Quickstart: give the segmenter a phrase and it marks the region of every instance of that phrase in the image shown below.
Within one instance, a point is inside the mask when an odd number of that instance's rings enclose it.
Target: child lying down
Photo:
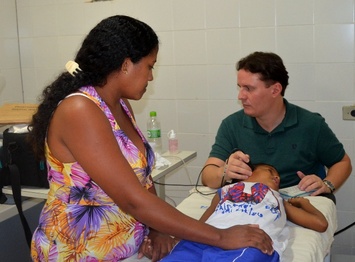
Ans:
[[[227,228],[234,225],[250,224],[250,226],[259,227],[267,233],[272,238],[273,242],[274,252],[270,255],[264,253],[257,248],[247,247],[235,250],[224,250],[219,248],[190,241],[182,240],[174,247],[170,254],[161,260],[163,262],[179,261],[183,262],[188,261],[253,261],[274,262],[282,260],[282,254],[288,243],[288,229],[286,226],[286,219],[303,227],[321,232],[327,231],[328,223],[323,214],[310,203],[308,199],[304,198],[292,198],[286,201],[282,199],[278,191],[280,180],[279,174],[275,168],[266,164],[259,164],[254,166],[253,174],[246,180],[227,185],[219,189],[213,199],[209,207],[202,216],[200,220],[219,228]],[[153,248],[148,239],[146,243],[146,251]]]

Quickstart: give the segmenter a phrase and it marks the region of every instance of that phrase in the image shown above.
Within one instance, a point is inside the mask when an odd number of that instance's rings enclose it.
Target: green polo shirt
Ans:
[[[311,112],[295,105],[289,103],[285,98],[286,114],[282,122],[270,133],[264,130],[253,117],[248,116],[241,110],[229,116],[222,121],[216,136],[215,142],[209,156],[218,158],[225,161],[235,149],[239,149],[250,155],[252,163],[265,163],[273,165],[278,171],[281,177],[281,188],[298,184],[300,180],[296,172],[301,171],[305,174],[316,174],[323,178],[325,177],[324,166],[329,167],[338,162],[344,157],[345,153],[343,146],[339,141],[320,114]]]

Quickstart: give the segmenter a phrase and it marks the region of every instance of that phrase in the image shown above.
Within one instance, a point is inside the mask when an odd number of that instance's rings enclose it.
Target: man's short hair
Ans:
[[[274,84],[274,83],[278,82],[282,85],[282,90],[281,95],[284,96],[285,90],[288,85],[288,81],[289,77],[286,69],[280,56],[274,53],[268,52],[254,52],[243,58],[237,63],[236,67],[237,71],[242,70],[248,71],[252,73],[260,75],[260,80],[265,82],[270,85]]]

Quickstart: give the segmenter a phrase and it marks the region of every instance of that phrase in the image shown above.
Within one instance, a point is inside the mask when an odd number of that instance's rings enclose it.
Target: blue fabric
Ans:
[[[254,262],[279,262],[279,256],[276,251],[271,255],[263,254],[259,249],[250,247],[233,250],[224,250],[220,248],[199,243],[182,240],[175,247],[170,254],[161,260],[161,262],[184,262],[188,261],[199,262],[197,261],[206,262],[227,262],[231,261]]]

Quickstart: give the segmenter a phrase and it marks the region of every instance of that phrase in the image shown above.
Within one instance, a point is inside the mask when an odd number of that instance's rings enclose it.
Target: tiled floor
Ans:
[[[31,262],[29,250],[26,240],[22,225],[15,205],[8,205],[4,204],[0,206],[0,261],[23,262]],[[44,202],[43,200],[33,199],[30,199],[23,201],[22,206],[24,210],[24,214],[26,218],[32,232],[33,232],[38,225],[39,215],[42,209]]]
[[[8,218],[12,216],[17,213],[16,206],[12,205],[0,204],[0,222],[7,219]]]
[[[331,262],[355,262],[355,256],[341,255],[331,255]]]
[[[0,204],[0,222],[1,222],[15,215],[17,215],[18,212],[16,207],[13,203],[13,199],[12,201],[11,196],[8,196],[9,200],[8,199],[7,203],[11,203],[13,204]],[[22,206],[24,211],[38,204],[44,200],[36,199],[29,199],[24,201],[23,200]]]

